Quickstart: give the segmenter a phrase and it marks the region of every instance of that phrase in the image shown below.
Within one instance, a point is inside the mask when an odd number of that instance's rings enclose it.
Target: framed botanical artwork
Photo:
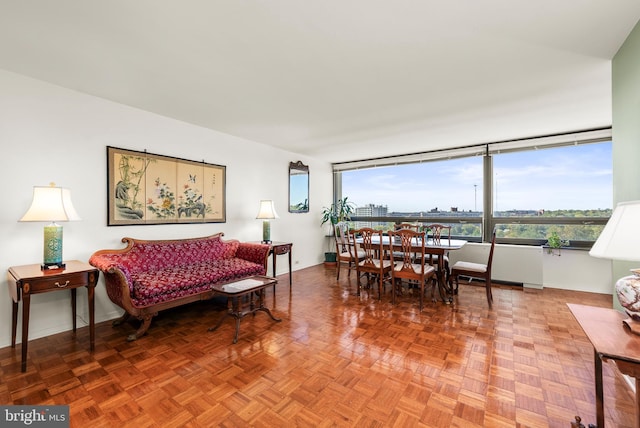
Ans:
[[[226,222],[226,167],[219,165],[107,146],[108,193],[108,225],[134,225],[180,223],[199,223]]]

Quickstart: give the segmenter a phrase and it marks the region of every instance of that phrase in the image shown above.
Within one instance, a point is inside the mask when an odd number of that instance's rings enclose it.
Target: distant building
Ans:
[[[355,216],[362,217],[380,217],[387,216],[388,212],[388,207],[380,205],[369,204],[361,207],[356,207],[355,212]],[[376,226],[383,226],[387,223],[383,222],[369,222],[357,221],[353,227],[358,228],[368,227],[373,228]]]

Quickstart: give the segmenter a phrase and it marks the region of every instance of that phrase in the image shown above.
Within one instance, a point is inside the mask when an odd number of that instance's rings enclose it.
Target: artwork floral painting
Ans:
[[[108,212],[108,225],[158,224],[171,223],[226,222],[225,192],[226,167],[224,166],[111,147],[107,147],[108,171]]]

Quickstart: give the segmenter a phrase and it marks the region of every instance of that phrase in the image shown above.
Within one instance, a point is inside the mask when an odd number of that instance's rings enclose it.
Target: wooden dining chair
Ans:
[[[418,232],[420,227],[420,224],[410,223],[398,223],[394,225],[394,231],[405,230],[410,230]],[[398,261],[402,261],[405,255],[401,251],[397,250],[395,252],[391,251],[388,253],[393,256],[393,260]]]
[[[447,241],[450,245],[451,237],[451,226],[447,226],[442,224],[430,224],[423,227],[431,232],[431,238],[434,245],[440,245],[443,240]],[[436,268],[437,275],[443,275],[443,281],[447,283],[449,282],[450,274],[449,257],[447,252],[443,254],[442,272],[439,271],[439,255],[430,253],[426,255],[429,264]]]
[[[408,229],[401,229],[389,233],[391,253],[394,254],[398,253],[403,255],[402,260],[398,261],[391,271],[392,283],[392,303],[395,304],[395,298],[397,291],[402,291],[402,281],[406,280],[409,285],[417,286],[419,290],[419,307],[422,312],[424,299],[425,283],[431,279],[435,273],[435,268],[426,263],[425,250],[425,232],[418,232]]]
[[[400,223],[394,225],[394,229],[395,231],[403,229],[407,229],[415,231],[419,231],[419,229],[420,225],[413,223]]]
[[[383,249],[383,235],[382,231],[369,228],[362,228],[350,232],[354,242],[360,241],[359,245],[364,254],[364,258],[356,264],[357,278],[357,294],[359,297],[361,290],[361,277],[366,276],[368,285],[371,284],[371,277],[378,278],[378,297],[380,300],[384,287],[384,281],[391,281],[391,270],[395,263],[385,256]]]
[[[359,248],[353,238],[349,233],[348,224],[345,222],[340,222],[334,225],[337,260],[337,280],[340,280],[340,275],[341,267],[347,266],[348,271],[348,275],[350,278],[351,271],[356,269],[356,264],[364,259],[364,251]]]
[[[476,278],[485,280],[486,294],[489,307],[491,309],[493,300],[491,289],[491,271],[496,237],[496,233],[494,229],[492,237],[488,260],[486,264],[475,263],[463,261],[457,261],[452,267],[449,282],[449,287],[453,290],[453,294],[457,294],[459,285],[459,277],[462,276],[468,277],[472,279]],[[453,281],[455,281],[455,288],[453,288]]]

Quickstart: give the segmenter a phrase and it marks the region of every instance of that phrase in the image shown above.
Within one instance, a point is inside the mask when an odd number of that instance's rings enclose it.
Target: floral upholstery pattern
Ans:
[[[264,274],[264,266],[242,259],[233,257],[229,258],[172,267],[139,273],[132,275],[133,288],[132,299],[136,306],[146,306],[159,303],[168,299],[172,299],[187,295],[210,290],[213,283],[230,281],[255,275]]]
[[[243,243],[236,240],[225,241],[221,239],[222,233],[208,237],[179,240],[152,240],[148,241],[124,238],[123,242],[128,242],[127,248],[120,250],[99,250],[91,256],[89,263],[104,272],[107,287],[115,281],[107,275],[122,274],[128,286],[132,306],[141,308],[199,293],[210,291],[213,284],[266,273],[266,260],[269,250],[269,246],[261,244]],[[109,297],[113,299],[116,294],[109,292]],[[122,302],[113,301],[121,306]]]

